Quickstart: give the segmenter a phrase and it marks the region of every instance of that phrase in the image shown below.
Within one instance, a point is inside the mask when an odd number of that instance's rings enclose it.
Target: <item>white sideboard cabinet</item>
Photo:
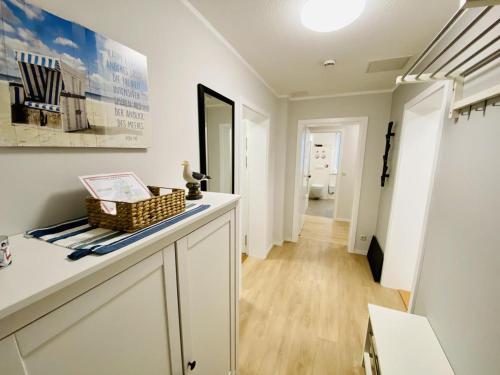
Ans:
[[[13,329],[0,340],[0,374],[5,375],[82,375],[87,374],[102,375],[184,375],[189,374],[212,375],[236,374],[238,275],[239,262],[236,253],[236,224],[237,196],[209,193],[205,200],[211,208],[167,229],[136,250],[137,244],[108,255],[117,258],[102,269],[97,266],[108,256],[84,258],[76,262],[66,262],[68,268],[81,262],[78,268],[81,272],[85,262],[97,273],[106,275],[105,268],[110,268],[114,273],[82,293],[71,295],[71,290],[80,291],[77,280],[43,298],[63,301],[56,307],[44,312],[44,306],[53,306],[55,302],[38,300],[7,316],[0,315],[0,321]],[[39,241],[23,239],[31,246],[48,245]],[[33,316],[29,323],[17,328],[16,324],[26,321],[26,316]],[[84,271],[86,283],[94,275]],[[0,273],[0,282],[9,275]],[[131,256],[133,265],[124,261]],[[61,248],[53,248],[61,257]],[[117,262],[123,263],[122,267],[117,269]]]

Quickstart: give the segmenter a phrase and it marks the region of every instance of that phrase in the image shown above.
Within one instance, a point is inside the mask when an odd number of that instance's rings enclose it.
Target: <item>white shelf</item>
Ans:
[[[462,99],[457,101],[453,105],[453,111],[458,111],[464,108],[469,107],[474,105],[496,97],[500,95],[500,84],[497,85]]]

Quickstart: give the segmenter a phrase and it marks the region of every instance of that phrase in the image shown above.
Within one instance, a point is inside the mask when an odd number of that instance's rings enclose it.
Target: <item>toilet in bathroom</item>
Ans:
[[[311,199],[321,199],[323,195],[324,185],[320,184],[313,184],[310,186],[309,197]]]

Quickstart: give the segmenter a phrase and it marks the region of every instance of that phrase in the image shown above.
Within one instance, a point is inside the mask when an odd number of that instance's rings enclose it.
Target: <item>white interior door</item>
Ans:
[[[306,128],[304,132],[302,141],[301,174],[301,199],[300,220],[299,224],[300,226],[298,233],[301,231],[304,224],[305,214],[307,210],[309,202],[309,191],[311,175],[310,170],[310,158],[312,142],[310,129]]]
[[[265,123],[258,123],[254,121],[248,120],[246,128],[247,142],[247,179],[248,185],[247,194],[248,198],[247,243],[248,251],[249,255],[261,258],[265,258],[269,247],[268,205],[268,154],[266,145],[268,144],[268,128]]]
[[[342,129],[340,151],[340,169],[337,178],[337,193],[334,212],[334,219],[341,221],[352,222],[354,206],[354,198],[356,191],[356,184],[357,172],[360,166],[359,139],[360,132],[359,125],[347,125]]]
[[[249,220],[250,211],[249,204],[249,187],[248,164],[248,140],[247,131],[248,123],[247,119],[242,121],[243,127],[242,131],[243,133],[243,145],[242,150],[243,154],[242,161],[242,169],[240,189],[241,199],[241,203],[240,203],[242,211],[241,218],[241,236],[242,252],[248,254],[248,242]]]

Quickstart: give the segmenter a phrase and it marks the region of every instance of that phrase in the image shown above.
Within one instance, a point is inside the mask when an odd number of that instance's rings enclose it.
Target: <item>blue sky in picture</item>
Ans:
[[[146,58],[133,50],[94,32],[82,26],[52,14],[21,0],[0,0],[0,73],[13,77],[20,77],[19,69],[15,60],[14,50],[22,50],[59,58],[65,63],[87,75],[88,83],[87,91],[97,94],[112,96],[113,84],[113,71],[109,69],[109,62],[112,61],[128,67],[128,75],[132,75],[135,89],[145,94],[148,88],[147,77],[147,65]]]

